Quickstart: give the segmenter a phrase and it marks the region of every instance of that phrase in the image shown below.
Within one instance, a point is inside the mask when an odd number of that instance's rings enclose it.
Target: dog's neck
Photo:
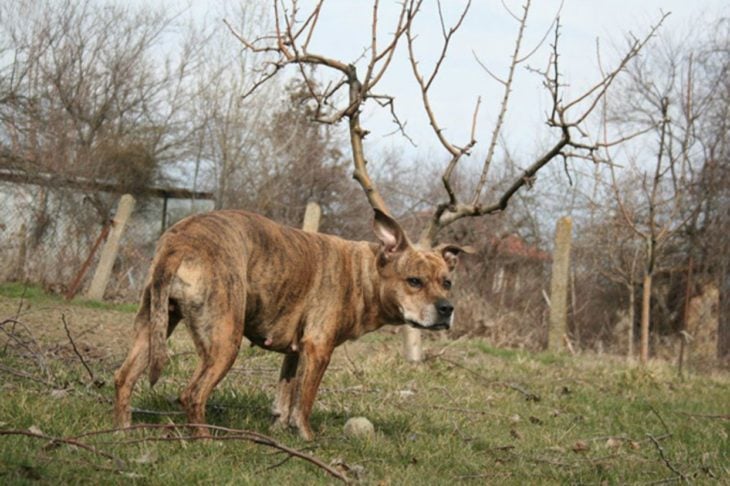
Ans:
[[[398,309],[389,307],[381,294],[382,290],[382,278],[378,271],[378,263],[379,245],[374,243],[356,242],[349,242],[353,245],[351,249],[352,263],[357,266],[355,271],[351,273],[353,281],[348,283],[358,295],[357,302],[359,308],[347,309],[352,324],[341,341],[358,338],[362,335],[376,330],[386,325],[399,325],[404,323]]]

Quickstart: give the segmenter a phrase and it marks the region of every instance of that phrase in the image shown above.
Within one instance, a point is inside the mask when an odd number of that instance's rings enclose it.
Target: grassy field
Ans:
[[[155,389],[140,381],[134,399],[134,423],[160,426],[111,433],[112,375],[124,355],[133,317],[129,306],[100,306],[82,302],[70,304],[37,291],[5,286],[0,288],[0,478],[1,484],[171,484],[331,484],[341,481],[308,460],[288,454],[271,445],[286,446],[319,461],[355,482],[366,484],[655,484],[679,482],[726,485],[730,476],[730,377],[726,374],[677,376],[675,368],[658,361],[643,369],[606,355],[568,356],[497,349],[480,340],[448,341],[441,335],[427,341],[429,359],[417,366],[399,359],[400,337],[386,330],[338,348],[321,388],[312,418],[316,440],[307,444],[288,431],[270,432],[268,411],[281,357],[255,348],[243,349],[234,368],[212,396],[208,408],[209,421],[220,428],[217,440],[201,441],[184,440],[188,429],[161,426],[185,423],[175,400],[197,361],[184,331],[178,330],[170,341],[171,360]],[[353,416],[365,416],[376,426],[374,437],[352,438],[343,433],[344,422]],[[269,435],[276,442],[253,443],[247,431]]]

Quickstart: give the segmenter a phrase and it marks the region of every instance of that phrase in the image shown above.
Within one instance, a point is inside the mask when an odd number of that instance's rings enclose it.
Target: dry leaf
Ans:
[[[614,449],[620,447],[622,440],[611,437],[606,442],[606,447],[610,449]]]
[[[585,452],[589,450],[590,450],[590,446],[588,442],[582,440],[578,440],[573,444],[572,448],[573,452],[579,453],[581,452]]]

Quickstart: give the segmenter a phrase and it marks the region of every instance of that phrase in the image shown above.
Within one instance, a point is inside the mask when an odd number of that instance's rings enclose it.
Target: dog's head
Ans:
[[[417,328],[433,330],[449,329],[452,323],[454,307],[449,299],[452,282],[451,274],[458,262],[459,253],[472,251],[455,245],[440,245],[434,248],[425,250],[413,246],[397,222],[379,210],[375,210],[374,231],[381,244],[377,259],[377,264],[381,282],[380,293],[381,301],[389,317]]]

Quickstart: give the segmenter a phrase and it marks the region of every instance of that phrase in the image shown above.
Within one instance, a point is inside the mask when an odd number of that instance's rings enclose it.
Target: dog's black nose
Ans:
[[[454,308],[448,300],[444,299],[439,299],[435,304],[437,310],[440,317],[447,318],[451,316],[453,312]]]

